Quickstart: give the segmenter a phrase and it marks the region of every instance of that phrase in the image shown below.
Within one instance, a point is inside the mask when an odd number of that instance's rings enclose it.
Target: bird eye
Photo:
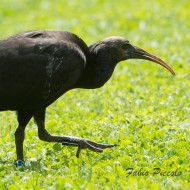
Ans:
[[[128,42],[127,44],[126,42],[123,46],[124,49],[128,48],[129,46]]]

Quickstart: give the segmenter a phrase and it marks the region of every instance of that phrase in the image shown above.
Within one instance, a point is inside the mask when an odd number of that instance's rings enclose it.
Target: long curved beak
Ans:
[[[175,75],[175,73],[171,67],[161,59],[158,57],[154,55],[149,53],[142,49],[135,46],[132,47],[134,48],[132,52],[131,51],[131,55],[130,59],[143,59],[151,61],[159,64],[163,66],[164,67],[174,75]]]

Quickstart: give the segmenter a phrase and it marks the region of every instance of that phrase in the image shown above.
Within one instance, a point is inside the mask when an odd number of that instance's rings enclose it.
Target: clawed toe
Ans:
[[[103,150],[107,148],[111,148],[119,145],[115,144],[112,145],[108,144],[102,144],[98,143],[85,139],[79,139],[70,137],[66,137],[64,142],[62,142],[62,145],[73,146],[78,146],[78,151],[77,149],[76,157],[80,158],[79,157],[80,153],[82,149],[88,149],[94,152],[103,152]]]
[[[103,150],[107,148],[111,148],[119,145],[116,144],[112,145],[111,145],[96,143],[95,142],[83,139],[81,139],[80,141],[79,139],[78,145],[78,149],[76,155],[77,158],[79,158],[80,153],[82,149],[86,149],[87,148],[92,151],[97,152],[103,152]]]

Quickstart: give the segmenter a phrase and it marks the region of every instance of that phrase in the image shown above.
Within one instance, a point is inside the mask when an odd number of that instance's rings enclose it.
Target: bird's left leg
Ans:
[[[31,118],[32,118],[33,114],[33,112],[31,111],[17,111],[17,118],[19,125],[15,133],[15,140],[16,148],[17,160],[15,160],[14,165],[17,166],[25,166],[23,152],[23,144],[25,136],[25,130],[26,126]]]
[[[111,148],[117,146],[116,144],[112,145],[104,144],[97,143],[86,139],[64,136],[53,136],[50,134],[48,132],[45,128],[45,108],[35,113],[34,118],[36,123],[38,127],[38,135],[41,140],[49,142],[59,142],[63,144],[63,145],[74,146],[78,146],[78,148],[76,156],[79,157],[80,153],[82,149],[90,149],[91,151],[98,152],[104,152],[102,151],[106,148]]]

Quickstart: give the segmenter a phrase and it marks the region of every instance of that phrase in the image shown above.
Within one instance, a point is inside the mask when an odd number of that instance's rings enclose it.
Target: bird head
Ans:
[[[116,56],[117,60],[114,61],[118,62],[123,60],[132,59],[143,59],[151,61],[156,63],[159,64],[164,67],[174,75],[176,75],[175,74],[171,67],[161,59],[158,57],[142,49],[131,44],[130,43],[127,39],[120,37],[116,36],[112,36],[112,37],[105,38],[105,39],[101,41],[101,44],[108,48],[114,56],[114,59]]]

